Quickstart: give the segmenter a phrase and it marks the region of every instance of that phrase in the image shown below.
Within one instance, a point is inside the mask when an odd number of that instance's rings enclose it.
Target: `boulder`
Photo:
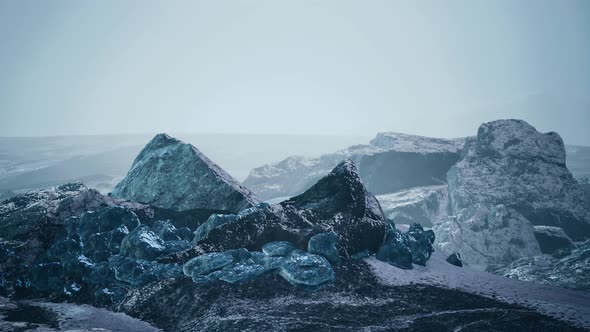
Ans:
[[[308,253],[299,250],[295,250],[288,256],[280,267],[279,273],[283,277],[291,284],[312,287],[316,287],[335,280],[335,274],[327,259],[321,256]]]
[[[337,234],[333,232],[325,233],[318,234],[310,238],[308,245],[308,252],[314,254],[323,256],[327,259],[332,263],[336,264],[340,263],[341,260],[338,249],[339,238]]]
[[[490,266],[501,265],[506,265],[518,259],[525,257],[530,257],[541,254],[541,251],[535,237],[531,223],[514,209],[501,205],[490,208],[484,205],[477,204],[472,207],[461,210],[441,224],[435,225],[433,229],[436,235],[436,245],[444,252],[448,254],[460,252],[462,257],[462,261],[477,269],[484,270]]]
[[[236,213],[246,208],[256,205],[260,202],[253,193],[237,181],[192,145],[180,141],[165,134],[158,134],[147,144],[134,161],[127,175],[115,188],[111,194],[113,197],[127,199],[133,201],[146,203],[158,207],[180,211],[195,209],[211,209],[228,211]]]
[[[447,257],[446,262],[447,262],[452,265],[459,267],[462,267],[463,265],[461,257],[459,253],[453,253]]]
[[[540,247],[542,253],[547,254],[551,254],[561,249],[569,247],[573,244],[572,240],[568,237],[562,229],[558,227],[548,226],[535,226],[533,227],[535,237]]]
[[[296,249],[287,242],[274,242],[263,246],[268,253],[255,251],[251,252],[245,249],[230,250],[222,252],[207,253],[196,257],[186,262],[183,267],[184,274],[192,278],[195,283],[207,283],[218,280],[230,283],[241,283],[249,281],[267,272],[277,272],[293,285],[308,287],[320,286],[335,279],[335,274],[329,263],[324,257],[312,254]]]
[[[564,145],[560,136],[553,132],[543,134],[527,123],[521,120],[499,120],[482,124],[478,131],[477,137],[468,139],[464,149],[464,158],[452,167],[447,174],[448,188],[452,213],[457,215],[463,208],[470,208],[477,204],[482,204],[491,208],[498,205],[503,205],[516,211],[534,225],[539,225],[561,227],[569,237],[577,242],[590,236],[590,211],[579,185],[566,166]]]
[[[404,233],[396,229],[392,221],[385,240],[377,252],[376,258],[395,266],[404,269],[412,269],[414,264],[425,266],[431,255],[434,250],[433,245],[435,238],[433,230],[424,231],[422,227],[418,224],[412,224],[409,229],[408,232]]]
[[[289,255],[292,251],[296,249],[290,242],[284,241],[275,241],[265,244],[262,248],[262,252],[269,256],[279,256],[283,257]]]

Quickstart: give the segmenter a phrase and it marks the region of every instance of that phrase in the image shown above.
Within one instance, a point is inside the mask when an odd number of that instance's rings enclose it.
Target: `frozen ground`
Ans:
[[[128,316],[122,313],[118,313],[86,305],[78,305],[66,303],[24,302],[16,303],[0,297],[0,331],[63,331],[80,332],[84,331],[123,332],[156,332],[160,330],[147,323]]]
[[[584,328],[590,328],[590,293],[571,290],[512,279],[464,267],[460,268],[447,263],[442,253],[436,251],[425,267],[417,266],[412,270],[403,270],[377,260],[373,257],[366,260],[374,273],[383,284],[395,286],[396,285],[422,284],[460,290],[528,307],[555,318],[567,321]]]

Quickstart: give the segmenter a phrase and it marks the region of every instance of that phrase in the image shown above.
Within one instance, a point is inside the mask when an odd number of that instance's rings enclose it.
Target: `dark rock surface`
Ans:
[[[184,143],[165,134],[157,134],[144,148],[137,157],[127,175],[115,188],[112,193],[113,197],[121,198],[149,204],[158,207],[180,211],[196,209],[209,209],[226,210],[235,213],[259,203],[255,195],[237,181],[192,145]]]
[[[164,281],[131,291],[120,309],[131,315],[147,321],[168,331],[280,331],[285,330],[308,331],[319,330],[356,331],[364,329],[394,331],[453,331],[467,326],[475,331],[578,331],[566,324],[521,307],[458,291],[421,285],[393,287],[380,284],[363,261],[354,261],[336,268],[336,281],[312,292],[304,288],[294,287],[277,274],[266,274],[244,283],[234,284],[221,282],[202,284],[193,283],[189,278]]]
[[[422,227],[418,224],[412,224],[408,232],[404,233],[396,229],[392,221],[383,245],[377,250],[376,258],[380,260],[403,269],[413,269],[412,263],[424,266],[434,251],[433,245],[435,238],[434,232],[431,230],[424,231]]]
[[[266,243],[276,241],[288,241],[301,250],[306,250],[310,238],[315,235],[333,230],[340,238],[339,249],[341,257],[347,257],[367,249],[374,252],[378,249],[384,237],[387,225],[378,202],[364,187],[352,161],[343,161],[333,171],[301,195],[272,206],[264,203],[235,215],[212,215],[207,222],[200,226],[195,233],[195,243],[205,251],[223,251],[231,249],[245,248],[252,251],[260,251]]]
[[[561,249],[568,248],[573,244],[572,240],[568,237],[562,229],[558,227],[546,226],[534,226],[534,234],[536,239],[543,254],[551,254]]]
[[[449,264],[459,267],[461,267],[463,266],[461,257],[459,253],[454,253],[450,255],[449,255],[446,260]]]

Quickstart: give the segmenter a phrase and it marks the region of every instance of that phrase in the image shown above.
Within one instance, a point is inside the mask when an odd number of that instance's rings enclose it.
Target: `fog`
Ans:
[[[1,1],[0,7],[0,136],[30,136],[149,133],[160,132],[331,135],[371,137],[378,131],[395,131],[439,137],[471,136],[480,123],[500,118],[521,118],[536,126],[541,131],[558,131],[568,144],[590,144],[587,126],[590,120],[590,2],[569,0],[481,1],[464,0],[444,1],[165,1],[24,1]]]

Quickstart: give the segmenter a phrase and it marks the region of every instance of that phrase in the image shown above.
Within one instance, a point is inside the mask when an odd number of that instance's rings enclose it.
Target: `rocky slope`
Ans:
[[[245,187],[240,184],[222,169],[193,146],[173,138],[165,134],[157,134],[138,155],[127,175],[115,188],[112,193],[113,197],[146,203],[157,207],[181,211],[195,209],[212,209],[236,212],[252,206],[259,202],[255,195]]]
[[[318,158],[307,158],[299,156],[290,157],[280,162],[253,169],[243,184],[252,189],[263,200],[279,197],[298,195],[304,191],[325,175],[340,162],[345,159],[352,159],[357,166],[362,180],[369,190],[375,194],[388,193],[411,187],[443,183],[448,169],[458,160],[464,139],[449,140],[432,138],[396,133],[380,133],[367,145],[357,145],[329,154],[322,155]]]

